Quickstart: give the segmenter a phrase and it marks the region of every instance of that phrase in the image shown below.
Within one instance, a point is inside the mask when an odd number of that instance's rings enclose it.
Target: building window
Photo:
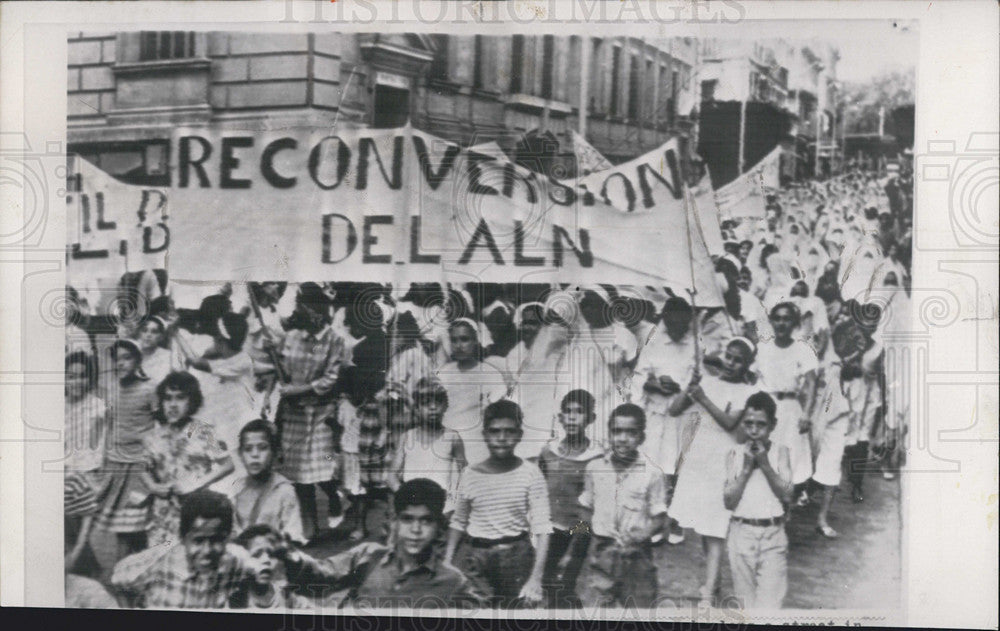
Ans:
[[[144,141],[81,143],[70,145],[69,153],[78,155],[120,181],[130,184],[148,186],[170,186],[169,165],[169,140],[151,140]],[[70,185],[78,190],[80,179],[74,178]],[[69,173],[76,173],[76,169],[71,169]]]
[[[572,60],[567,68],[566,81],[566,99],[575,105],[579,105],[580,95],[580,82],[582,79],[578,64],[582,64],[582,51],[583,42],[579,36],[570,36],[568,58]]]
[[[639,70],[640,66],[638,56],[632,55],[630,61],[629,85],[628,94],[628,118],[634,121],[640,117],[641,104],[640,99],[640,75]]]
[[[547,99],[552,99],[553,89],[554,55],[554,36],[550,35],[545,35],[543,39],[543,51],[542,76],[541,97]]]
[[[707,80],[701,82],[701,101],[715,101],[715,94],[718,82],[717,80]]]
[[[191,58],[195,57],[194,32],[175,31],[159,32],[143,31],[140,35],[139,61],[154,61]]]
[[[524,46],[525,43],[523,35],[514,35],[512,41],[510,79],[510,89],[511,93],[521,93],[523,90],[522,81],[523,83],[523,71],[522,73]]]
[[[654,65],[653,61],[647,59],[645,66],[645,73],[644,82],[645,92],[644,101],[648,119],[652,117],[656,109],[655,98],[655,84]]]
[[[654,97],[653,110],[656,124],[658,129],[664,129],[666,125],[668,116],[667,109],[670,94],[669,83],[669,75],[666,63],[660,63],[658,66],[658,74],[654,80],[657,86]]]
[[[474,38],[473,78],[473,87],[480,90],[483,86],[483,36],[477,35]]]
[[[619,116],[620,87],[621,47],[615,46],[612,53],[611,91],[610,116]]]
[[[679,73],[675,68],[671,70],[671,86],[669,103],[668,108],[668,125],[672,127],[675,123],[677,110],[677,98],[679,86]]]
[[[410,117],[410,91],[385,85],[376,85],[373,103],[373,122],[372,127],[378,129],[388,129],[402,127],[406,125]]]
[[[592,38],[592,44],[589,106],[591,113],[595,112],[603,112],[603,100],[602,91],[604,74],[603,73],[603,65],[604,61],[602,54],[604,50],[602,40],[598,38]]]
[[[447,81],[449,77],[448,69],[449,65],[449,40],[448,36],[439,35],[435,37],[437,51],[431,63],[429,73],[431,79],[442,81]]]

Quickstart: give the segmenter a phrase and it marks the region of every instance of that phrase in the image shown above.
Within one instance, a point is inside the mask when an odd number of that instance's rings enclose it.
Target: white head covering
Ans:
[[[165,333],[168,327],[168,326],[165,320],[158,316],[148,316],[147,320],[155,321],[159,324]]]
[[[844,255],[843,260],[852,262],[841,265],[838,281],[841,287],[841,294],[845,300],[855,299],[861,302],[867,302],[869,293],[873,288],[881,285],[880,269],[884,260],[875,246],[868,244],[863,244],[848,256]]]
[[[574,330],[579,328],[580,312],[577,297],[574,292],[563,290],[550,293],[546,299],[544,305],[546,313],[551,313],[570,326],[570,330]]]
[[[396,308],[392,305],[386,302],[383,296],[380,296],[377,300],[373,301],[374,306],[381,312],[381,319],[383,329],[385,330],[393,320],[396,314]]]
[[[826,266],[830,259],[829,255],[821,243],[817,240],[813,240],[804,250],[800,256],[800,267],[804,273],[805,279],[811,290],[814,290],[817,281],[824,272]]]
[[[770,255],[766,261],[768,270],[768,279],[762,302],[768,310],[780,302],[787,301],[791,293],[791,289],[796,281],[792,276],[793,262],[783,250]]]
[[[463,300],[465,308],[468,313],[474,313],[475,305],[472,296],[470,292],[464,288],[458,287],[452,287],[452,290],[456,292],[460,295]]]
[[[751,353],[750,362],[751,364],[757,353],[757,345],[747,338],[742,336],[735,336],[726,341],[727,346],[732,343],[739,343],[744,345]]]
[[[581,317],[575,292],[559,290],[551,293],[546,297],[543,306],[545,321],[530,351],[531,357],[529,363],[533,365],[540,365],[564,352],[567,344],[580,337],[582,315]],[[552,322],[552,315],[556,317],[567,325],[567,332],[561,331],[562,327]]]
[[[217,329],[221,336],[228,341],[232,339],[231,335],[228,331],[224,324],[224,319],[221,317],[217,319],[216,325]]]
[[[482,316],[484,319],[495,311],[499,310],[508,315],[512,314],[511,306],[505,301],[498,298],[483,309]]]
[[[736,255],[730,253],[726,253],[722,258],[730,261],[735,266],[737,271],[738,271],[743,267],[742,263]]]
[[[599,284],[589,284],[582,287],[582,289],[591,291],[598,295],[604,302],[610,304],[613,298],[607,287]]]
[[[493,342],[492,337],[487,327],[482,322],[478,322],[468,317],[461,317],[452,321],[449,325],[449,330],[454,326],[460,323],[468,325],[476,334],[479,345],[483,348],[490,346]]]
[[[773,253],[767,257],[765,262],[769,275],[770,287],[790,285],[794,282],[792,275],[792,270],[795,266],[793,261],[784,250]]]

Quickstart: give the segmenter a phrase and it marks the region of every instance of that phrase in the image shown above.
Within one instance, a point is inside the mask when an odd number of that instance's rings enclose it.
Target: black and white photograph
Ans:
[[[32,308],[65,324],[64,362],[43,396],[63,400],[62,459],[32,465],[62,479],[64,608],[410,615],[601,619],[780,620],[783,611],[816,620],[839,611],[867,612],[877,620],[904,620],[915,587],[907,534],[930,506],[913,509],[907,489],[926,480],[930,410],[950,409],[995,443],[995,399],[972,380],[972,399],[934,394],[925,383],[928,329],[980,320],[984,276],[971,294],[952,286],[929,298],[917,258],[916,184],[931,180],[918,129],[922,21],[900,18],[759,21],[734,29],[700,27],[615,29],[580,23],[519,29],[477,23],[354,26],[314,21],[280,29],[142,21],[65,31],[65,132],[57,213],[65,215],[65,253],[55,306]],[[987,226],[996,180],[960,194],[978,204],[954,230]],[[995,359],[996,332],[980,346]]]
[[[290,608],[365,603],[369,606],[614,607],[846,608],[894,605],[900,596],[899,482],[909,418],[885,351],[909,318],[916,29],[884,23],[899,65],[840,69],[860,59],[829,40],[422,34],[145,31],[71,34],[68,41],[70,177],[66,407],[67,605],[172,608]]]

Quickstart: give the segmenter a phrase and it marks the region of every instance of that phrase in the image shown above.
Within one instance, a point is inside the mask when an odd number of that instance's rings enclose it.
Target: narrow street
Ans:
[[[859,504],[853,504],[847,485],[843,485],[834,500],[830,523],[842,535],[836,540],[826,539],[815,530],[817,506],[794,509],[789,525],[788,580],[789,588],[784,607],[799,609],[858,609],[891,607],[899,602],[901,569],[900,548],[900,488],[898,480],[887,481],[871,473],[865,480],[865,500]],[[676,546],[662,546],[657,550],[661,595],[680,603],[696,603],[702,578],[704,558],[699,537],[689,530],[683,543]],[[723,606],[735,606],[727,561],[723,566],[721,589]]]

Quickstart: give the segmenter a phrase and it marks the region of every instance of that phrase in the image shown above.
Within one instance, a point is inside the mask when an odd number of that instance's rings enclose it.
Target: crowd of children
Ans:
[[[654,606],[663,595],[653,549],[661,541],[676,545],[692,532],[701,537],[705,563],[699,605],[720,604],[720,571],[728,561],[736,597],[747,608],[779,608],[787,592],[785,526],[794,506],[819,503],[815,537],[838,538],[830,508],[844,471],[854,503],[864,501],[864,473],[874,470],[892,480],[900,464],[907,409],[884,368],[884,346],[906,319],[912,202],[889,198],[874,175],[856,172],[782,191],[770,200],[766,221],[724,222],[725,252],[714,257],[725,306],[700,309],[670,290],[603,286],[420,285],[398,288],[358,283],[264,283],[222,287],[191,310],[183,285],[147,283],[134,320],[87,314],[86,296],[71,288],[66,363],[66,439],[67,603],[159,607],[294,608],[334,602],[380,606]],[[312,558],[311,543],[341,536],[355,545],[334,557]],[[372,525],[369,512],[383,506],[387,528]],[[111,551],[92,544],[97,532],[114,541]]]

